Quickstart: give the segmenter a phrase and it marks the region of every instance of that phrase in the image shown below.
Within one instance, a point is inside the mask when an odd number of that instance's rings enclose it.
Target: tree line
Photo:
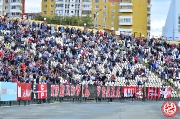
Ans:
[[[61,16],[53,16],[49,17],[39,16],[35,16],[35,20],[42,21],[44,21],[44,18],[46,18],[46,22],[49,24],[65,25],[78,26],[84,26],[85,23],[86,25],[86,27],[91,28],[94,26],[93,21],[93,19],[88,15],[84,17],[78,16],[63,16],[65,17]]]

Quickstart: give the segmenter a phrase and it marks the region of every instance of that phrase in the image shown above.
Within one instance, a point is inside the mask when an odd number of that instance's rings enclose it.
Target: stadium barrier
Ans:
[[[78,101],[82,102],[84,100],[86,103],[87,99],[92,99],[97,101],[95,102],[102,101],[108,101],[127,100],[143,100],[141,101],[150,100],[173,100],[176,98],[171,98],[171,87],[166,88],[150,87],[142,87],[141,85],[137,86],[106,86],[84,85],[78,84],[70,85],[66,85],[62,84],[58,85],[44,84],[38,84],[18,83],[4,82],[0,82],[0,106],[7,105],[11,106],[12,105],[20,105],[24,104],[25,106],[28,102],[28,106],[31,103],[35,103],[39,104],[44,103],[50,103],[56,101],[62,102],[63,101]]]

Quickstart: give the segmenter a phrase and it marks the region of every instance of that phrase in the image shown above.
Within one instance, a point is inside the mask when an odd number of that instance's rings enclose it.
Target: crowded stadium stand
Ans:
[[[44,83],[57,84],[61,83],[66,84],[88,84],[93,85],[116,86],[135,86],[140,85],[148,87],[166,87],[173,86],[171,97],[179,97],[180,95],[176,92],[180,89],[179,60],[179,56],[180,46],[178,45],[169,44],[163,40],[159,41],[153,38],[149,39],[141,38],[135,38],[131,36],[123,34],[117,36],[111,33],[98,31],[93,33],[93,30],[82,30],[71,27],[58,27],[56,28],[46,24],[46,22],[39,24],[35,22],[15,20],[13,20],[6,18],[0,18],[0,25],[1,34],[0,39],[0,68],[1,66],[0,75],[0,81],[9,82],[22,82],[39,84]]]

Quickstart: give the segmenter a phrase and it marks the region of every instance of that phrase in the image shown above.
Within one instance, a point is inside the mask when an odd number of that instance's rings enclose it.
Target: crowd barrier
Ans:
[[[97,101],[102,100],[112,100],[110,101],[117,100],[129,99],[136,100],[163,100],[168,99],[166,100],[171,100],[171,92],[172,88],[170,87],[166,88],[150,87],[144,87],[140,85],[138,86],[105,86],[85,85],[77,84],[71,85],[67,85],[61,84],[57,85],[45,84],[38,84],[18,83],[4,82],[0,82],[0,99],[1,103],[0,104],[7,104],[12,105],[12,101],[14,104],[18,104],[20,105],[24,100],[24,104],[28,103],[29,104],[33,102],[42,103],[40,102],[45,102],[49,103],[55,100],[61,101],[66,100],[71,100],[75,101],[76,100],[80,101],[89,99],[93,99]]]

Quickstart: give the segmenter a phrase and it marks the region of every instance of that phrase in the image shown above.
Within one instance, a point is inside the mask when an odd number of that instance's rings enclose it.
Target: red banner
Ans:
[[[143,87],[142,86],[138,86],[136,91],[135,98],[140,99],[144,98],[143,97]]]
[[[46,99],[47,97],[47,85],[45,84],[40,84],[36,85],[38,86],[38,92],[37,90],[38,94],[38,99]]]
[[[170,87],[165,88],[161,89],[161,92],[162,98],[171,98],[171,94],[172,88]]]
[[[123,86],[122,91],[122,92],[124,95],[124,97],[133,97],[136,92],[136,86]]]
[[[160,97],[160,88],[156,87],[147,87],[147,99],[159,99]]]
[[[17,90],[18,94],[17,95],[18,98],[16,99],[21,100],[31,100],[31,84],[25,83],[18,83],[17,85],[18,87],[17,88],[18,92]]]

